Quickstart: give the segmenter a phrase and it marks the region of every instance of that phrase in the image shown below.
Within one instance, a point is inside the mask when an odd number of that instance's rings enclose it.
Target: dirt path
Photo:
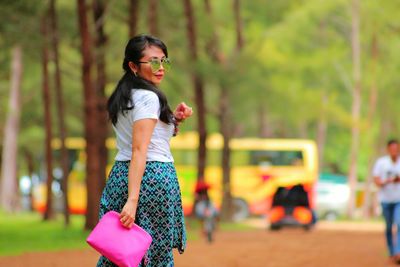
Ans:
[[[294,266],[315,267],[372,267],[391,266],[386,259],[383,233],[379,231],[353,231],[318,229],[308,232],[298,229],[286,229],[278,232],[271,232],[263,230],[254,230],[246,232],[229,232],[217,233],[216,240],[213,244],[208,244],[202,240],[190,242],[186,252],[182,255],[176,255],[175,259],[177,267],[266,267],[290,267]],[[0,267],[48,267],[95,266],[99,254],[91,249],[84,250],[37,253],[29,253],[17,256],[7,257],[0,257]]]

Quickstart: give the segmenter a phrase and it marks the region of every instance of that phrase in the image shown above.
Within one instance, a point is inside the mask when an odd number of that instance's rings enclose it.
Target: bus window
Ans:
[[[251,165],[259,165],[280,166],[303,166],[303,155],[302,151],[279,151],[266,150],[262,151],[250,151],[250,159]]]

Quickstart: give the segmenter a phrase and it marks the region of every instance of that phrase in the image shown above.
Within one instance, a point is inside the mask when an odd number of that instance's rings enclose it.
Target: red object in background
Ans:
[[[265,182],[266,182],[272,178],[272,175],[268,174],[263,174],[262,176],[261,174],[262,181]]]
[[[199,181],[199,183],[198,181],[195,187],[195,193],[199,193],[199,192],[207,190],[211,188],[211,186],[207,183],[203,181]]]

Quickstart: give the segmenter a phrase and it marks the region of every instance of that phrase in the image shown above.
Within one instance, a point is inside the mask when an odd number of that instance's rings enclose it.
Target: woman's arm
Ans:
[[[128,177],[128,197],[127,201],[122,210],[120,216],[120,220],[123,225],[128,228],[131,228],[135,220],[136,211],[138,202],[141,182],[143,176],[146,163],[147,153],[147,149],[151,139],[151,137],[157,121],[156,119],[142,119],[134,122],[132,129],[132,157],[130,163]]]
[[[181,102],[177,107],[174,112],[174,116],[177,122],[179,123],[181,122],[192,115],[193,112],[191,107],[187,106],[184,102]]]

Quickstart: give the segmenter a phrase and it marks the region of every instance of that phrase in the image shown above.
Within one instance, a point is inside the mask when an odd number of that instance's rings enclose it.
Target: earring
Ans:
[[[135,77],[137,77],[137,73],[134,71],[133,73]]]

